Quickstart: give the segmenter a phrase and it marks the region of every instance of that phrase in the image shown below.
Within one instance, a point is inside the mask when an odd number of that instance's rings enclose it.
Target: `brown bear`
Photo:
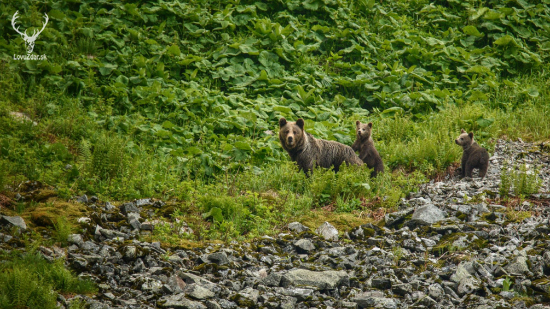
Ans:
[[[315,138],[304,130],[304,120],[300,118],[295,122],[288,122],[284,117],[279,120],[280,131],[279,129],[279,138],[283,148],[287,151],[290,156],[292,161],[296,162],[300,169],[308,176],[311,171],[316,165],[325,168],[329,168],[333,166],[333,171],[338,172],[340,166],[344,161],[348,164],[361,165],[363,164],[352,149],[353,148],[335,141],[331,141]]]
[[[352,146],[353,151],[359,151],[359,157],[369,168],[373,168],[373,172],[371,173],[371,177],[375,177],[378,173],[382,173],[384,170],[384,165],[381,157],[375,147],[374,142],[372,138],[372,121],[367,124],[363,124],[359,121],[356,121],[356,140]]]
[[[488,169],[489,161],[489,155],[486,149],[482,148],[474,141],[473,132],[467,133],[463,128],[459,137],[455,140],[456,144],[462,146],[463,150],[463,154],[461,162],[461,178],[466,177],[472,177],[472,172],[474,168],[479,168],[479,177],[483,178],[486,174]]]

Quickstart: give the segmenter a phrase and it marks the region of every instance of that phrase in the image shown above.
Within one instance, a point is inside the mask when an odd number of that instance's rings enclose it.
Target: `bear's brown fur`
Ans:
[[[372,173],[371,172],[371,177],[375,177],[378,173],[382,173],[384,171],[384,167],[382,159],[375,147],[374,142],[372,138],[372,122],[363,125],[360,121],[356,121],[356,140],[352,146],[353,151],[359,151],[359,158],[370,168],[374,169]]]
[[[474,141],[473,132],[468,133],[462,128],[461,133],[454,142],[463,148],[463,154],[461,162],[461,178],[466,177],[472,177],[472,172],[474,168],[479,168],[479,177],[483,178],[486,174],[488,169],[489,161],[489,155],[486,149],[482,148]]]
[[[315,166],[326,168],[334,167],[334,171],[338,172],[340,166],[344,161],[348,164],[361,165],[363,164],[352,149],[353,148],[335,141],[331,141],[315,138],[304,130],[304,120],[300,118],[295,122],[288,122],[284,117],[279,120],[280,129],[279,132],[279,137],[282,147],[287,151],[290,156],[292,161],[296,162],[299,167],[308,177],[310,172]]]

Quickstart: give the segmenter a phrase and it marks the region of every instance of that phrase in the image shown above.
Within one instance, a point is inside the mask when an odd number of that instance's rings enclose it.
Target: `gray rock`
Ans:
[[[24,231],[28,228],[27,227],[25,222],[22,217],[16,216],[1,216],[0,224],[5,225],[6,225],[10,228],[14,226],[19,228]]]
[[[87,204],[88,203],[88,199],[87,195],[83,195],[79,197],[75,200],[78,202],[83,204]]]
[[[502,291],[498,294],[505,299],[511,299],[515,297],[515,293],[510,291]]]
[[[107,211],[111,211],[115,209],[116,207],[109,202],[106,202],[105,205],[105,210]]]
[[[297,241],[294,244],[299,253],[307,253],[313,250],[315,250],[315,247],[313,243],[308,239],[301,239]]]
[[[372,287],[379,289],[390,289],[391,287],[391,282],[389,278],[374,278],[376,279],[372,279]]]
[[[234,301],[239,305],[251,308],[249,307],[255,307],[258,302],[259,292],[259,291],[254,289],[250,287],[248,287],[237,293],[233,300]]]
[[[372,307],[377,308],[394,309],[398,308],[397,302],[393,299],[385,297],[383,293],[379,291],[369,291],[361,294],[352,299],[355,303],[356,302],[359,308],[368,308]]]
[[[153,205],[151,199],[147,198],[145,199],[139,199],[134,202],[137,207],[141,207],[146,206]]]
[[[209,300],[205,302],[206,307],[209,309],[222,309],[222,307],[215,301]]]
[[[212,298],[216,295],[211,291],[195,283],[196,284],[190,284],[185,287],[184,292],[189,296],[193,298],[198,300],[202,300]]]
[[[226,309],[232,309],[237,308],[237,304],[231,301],[224,299],[220,299],[217,301],[221,308]]]
[[[385,217],[385,222],[386,226],[391,227],[392,227],[404,222],[407,216],[411,215],[414,212],[414,208],[411,207],[404,210],[392,213],[386,214]]]
[[[324,222],[323,224],[316,229],[315,233],[319,234],[320,235],[325,239],[327,240],[338,241],[338,230],[328,222]]]
[[[201,277],[187,272],[179,271],[178,270],[177,275],[177,276],[182,279],[185,283],[186,284],[191,284],[195,283],[208,289],[214,292],[217,290],[217,285],[214,283]]]
[[[298,222],[291,222],[293,223],[289,223],[288,226],[289,230],[290,230],[296,233],[300,233],[309,230],[309,228],[305,226]]]
[[[282,277],[280,274],[276,273],[272,273],[268,275],[267,276],[267,277],[263,279],[262,278],[262,283],[267,286],[272,287],[278,287],[280,284]]]
[[[461,279],[459,283],[458,284],[457,291],[458,295],[462,296],[467,294],[471,294],[478,290],[480,287],[479,288],[479,283],[475,278],[471,277],[466,277],[462,279]]]
[[[349,275],[344,271],[313,271],[302,269],[294,269],[284,275],[281,281],[281,285],[284,287],[292,286],[303,287],[312,287],[319,290],[334,289],[342,285],[349,285]]]
[[[404,295],[412,293],[412,288],[411,284],[407,283],[401,283],[403,284],[398,284],[392,285],[392,292],[398,295],[404,296]]]
[[[127,215],[130,213],[134,212],[135,213],[139,213],[139,209],[136,207],[134,203],[125,203],[119,207],[122,214]]]
[[[164,308],[181,309],[208,309],[202,303],[185,298],[183,293],[179,293],[181,294],[171,295],[166,297],[160,298],[159,303],[160,307]]]
[[[428,295],[434,299],[438,300],[444,296],[445,294],[444,290],[440,284],[436,283],[434,283],[428,287]]]
[[[291,288],[289,289],[282,289],[282,294],[288,296],[294,297],[299,301],[305,301],[306,299],[311,298],[314,294],[315,290],[311,289],[301,288]]]
[[[471,273],[468,271],[469,265],[466,261],[466,263],[463,262],[459,264],[454,274],[452,275],[450,279],[454,282],[457,283],[459,283],[462,279],[472,277]]]
[[[161,290],[163,286],[162,282],[158,280],[151,278],[147,278],[145,282],[142,284],[141,289],[143,291],[150,291],[155,293]]]
[[[518,276],[523,275],[529,273],[529,268],[527,262],[527,258],[523,256],[517,256],[514,260],[505,267],[506,272],[512,275]]]
[[[427,307],[428,308],[434,308],[437,304],[437,302],[429,296],[426,296],[418,300],[418,304],[420,304]]]
[[[229,263],[229,260],[226,253],[224,252],[217,252],[210,254],[207,256],[207,260],[211,263],[214,263],[220,265],[224,265]]]
[[[427,205],[417,208],[414,212],[412,216],[411,221],[419,225],[430,225],[439,221],[445,219],[445,215],[443,211],[434,205],[432,204],[427,204]]]

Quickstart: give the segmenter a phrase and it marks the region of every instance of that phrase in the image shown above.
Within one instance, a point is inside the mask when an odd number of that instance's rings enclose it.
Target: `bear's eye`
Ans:
[[[292,132],[295,134],[297,134],[297,132],[295,131]]]
[[[463,140],[463,138],[460,138],[460,140]]]

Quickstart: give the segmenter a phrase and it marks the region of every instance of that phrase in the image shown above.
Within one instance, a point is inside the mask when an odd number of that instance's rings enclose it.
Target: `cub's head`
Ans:
[[[356,121],[356,130],[357,138],[361,139],[362,140],[368,139],[371,137],[372,127],[372,122],[367,123],[369,124],[364,124],[359,121]]]
[[[473,132],[468,133],[463,129],[461,129],[461,133],[457,139],[456,138],[455,143],[461,146],[470,146],[474,141],[474,139]]]
[[[279,133],[279,138],[281,142],[285,149],[294,149],[297,145],[301,145],[304,138],[304,120],[300,118],[295,122],[287,122],[286,118],[281,118],[279,121],[280,128]]]

